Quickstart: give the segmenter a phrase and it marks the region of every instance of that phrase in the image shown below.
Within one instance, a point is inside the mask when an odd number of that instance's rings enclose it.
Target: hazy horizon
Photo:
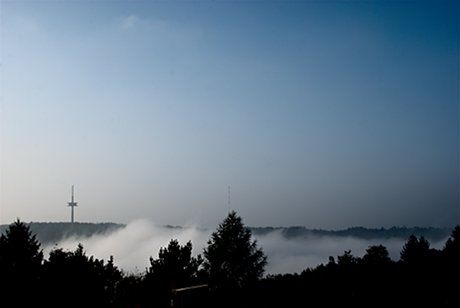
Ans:
[[[95,234],[89,237],[68,236],[57,243],[42,245],[43,251],[46,259],[51,249],[60,248],[69,251],[74,251],[78,244],[82,244],[84,249],[88,256],[93,256],[99,259],[108,260],[110,256],[114,256],[114,264],[127,273],[141,274],[148,268],[150,256],[157,260],[159,250],[168,246],[169,240],[176,239],[182,245],[190,241],[193,247],[192,255],[203,254],[203,249],[207,246],[207,242],[215,230],[198,228],[198,226],[191,226],[183,228],[166,228],[144,219],[131,222],[122,228],[105,234]],[[372,245],[382,245],[386,247],[392,260],[398,261],[403,247],[408,239],[395,237],[366,239],[352,236],[313,235],[288,238],[283,235],[280,230],[274,230],[263,234],[253,234],[252,239],[257,241],[257,246],[263,250],[268,259],[268,263],[266,267],[266,274],[276,274],[299,273],[306,268],[313,268],[321,264],[327,264],[330,255],[336,258],[349,249],[355,257],[362,257],[365,253],[367,248]],[[435,241],[429,240],[431,248],[442,249],[448,237]]]
[[[355,228],[361,228],[378,230],[382,228],[388,230],[392,228],[425,228],[446,229],[453,228],[460,223],[455,223],[452,225],[439,226],[429,225],[400,225],[378,226],[354,225],[345,226],[340,228],[333,228],[311,227],[307,225],[281,225],[277,224],[267,225],[247,225],[244,221],[244,217],[241,217],[246,228],[271,228],[275,229],[282,228],[294,228],[298,227],[310,230],[335,231],[340,231]],[[176,228],[198,228],[204,230],[213,230],[221,223],[226,216],[222,216],[220,220],[208,225],[200,225],[197,223],[189,222],[183,225],[158,222],[154,220],[148,219],[151,223],[158,226]],[[70,220],[57,220],[53,221],[49,220],[46,221],[32,220],[27,221],[20,218],[21,217],[17,217],[13,220],[6,223],[0,223],[0,226],[6,227],[12,224],[18,220],[26,224],[33,223],[62,223],[71,224]],[[144,219],[140,218],[129,221],[125,223],[116,221],[83,221],[75,220],[75,224],[112,224],[126,226],[136,221]]]
[[[23,221],[69,221],[70,186],[75,184],[75,221],[129,223],[141,218],[163,225],[202,225],[212,229],[220,223],[230,209],[237,211],[247,226],[298,226],[334,230],[357,226],[372,228],[399,226],[451,227],[460,223],[460,7],[459,1],[130,1],[0,1],[0,224],[8,224],[19,218]]]
[[[75,251],[78,245],[82,245],[87,255],[106,261],[112,256],[114,260],[114,264],[126,273],[133,274],[143,274],[149,266],[150,257],[157,259],[160,248],[166,248],[171,240],[177,240],[180,245],[184,245],[189,241],[193,244],[192,256],[203,255],[203,251],[215,229],[205,228],[201,226],[170,226],[160,225],[147,219],[139,219],[117,228],[104,228],[92,229],[85,226],[77,231],[71,228],[55,228],[45,224],[53,224],[48,222],[38,228],[31,226],[32,234],[36,235],[46,260],[53,249],[62,249],[66,251]],[[382,234],[380,229],[374,229],[374,233],[356,233],[352,231],[344,234],[313,232],[294,233],[279,229],[266,230],[262,232],[252,231],[252,240],[256,241],[258,247],[262,249],[268,260],[265,274],[278,274],[299,273],[308,268],[314,268],[321,264],[327,264],[331,255],[336,259],[349,249],[354,257],[363,257],[370,246],[381,245],[386,247],[392,260],[398,261],[403,247],[411,234],[427,239],[431,248],[442,250],[454,227],[447,232],[412,230],[406,235],[388,229]],[[2,234],[7,225],[0,225]],[[322,230],[326,231],[340,231],[338,230]],[[70,225],[70,222],[62,222]]]

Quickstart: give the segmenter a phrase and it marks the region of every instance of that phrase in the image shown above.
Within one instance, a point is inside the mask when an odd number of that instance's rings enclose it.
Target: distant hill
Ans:
[[[387,239],[392,238],[407,239],[410,235],[423,236],[430,241],[435,241],[442,240],[449,236],[453,228],[415,227],[368,228],[360,227],[353,227],[342,230],[333,230],[311,229],[300,226],[293,226],[291,227],[249,227],[253,235],[258,236],[266,235],[272,232],[279,232],[288,239],[299,238],[306,238],[314,236],[354,237],[364,239]],[[38,241],[43,245],[57,243],[68,237],[89,237],[95,235],[109,234],[123,228],[127,225],[114,223],[88,223],[78,222],[74,223],[64,222],[27,222],[33,234],[37,236]],[[0,225],[0,233],[4,233],[9,225]],[[183,227],[166,225],[165,228],[170,228],[179,229]]]
[[[373,228],[353,227],[342,230],[333,230],[311,229],[300,226],[295,226],[291,227],[259,227],[251,228],[252,233],[255,235],[263,235],[275,231],[281,232],[282,235],[288,239],[315,236],[353,237],[364,239],[384,239],[395,238],[406,239],[411,235],[422,236],[431,241],[435,241],[444,239],[449,236],[454,227],[450,228],[418,227],[409,227]]]
[[[123,224],[109,223],[87,223],[77,222],[73,223],[65,222],[32,222],[26,223],[30,228],[31,232],[36,235],[38,241],[42,244],[54,244],[68,237],[74,236],[75,237],[89,237],[98,234],[108,234],[112,232],[125,227]],[[3,235],[5,229],[7,229],[8,225],[0,225],[0,231]]]

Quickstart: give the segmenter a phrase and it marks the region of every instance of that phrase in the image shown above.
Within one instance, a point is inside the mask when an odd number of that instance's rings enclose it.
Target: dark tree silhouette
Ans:
[[[143,295],[142,293],[144,289],[143,286],[143,276],[135,274],[124,274],[121,280],[118,285],[114,299],[115,303],[114,307],[142,307]]]
[[[443,290],[442,290],[445,295],[443,299],[445,303],[452,307],[460,307],[460,298],[458,295],[458,291],[460,288],[460,284],[459,280],[460,274],[460,227],[458,224],[452,231],[450,236],[446,242],[444,247],[442,251],[443,259],[443,269],[444,271],[443,280],[449,283],[443,283]]]
[[[38,304],[38,298],[40,291],[40,285],[41,267],[43,260],[43,253],[40,247],[40,243],[36,240],[36,236],[32,234],[28,226],[18,219],[9,226],[5,233],[0,236],[0,284],[2,295],[2,302],[14,304],[14,306],[27,306],[34,302]],[[24,295],[26,296],[18,296],[18,294]]]
[[[161,248],[158,254],[158,259],[150,258],[150,266],[147,270],[144,281],[145,290],[150,294],[154,293],[156,297],[145,298],[145,303],[161,306],[165,306],[169,304],[171,299],[173,289],[192,286],[198,283],[199,268],[203,260],[199,254],[197,257],[192,257],[192,245],[189,240],[184,246],[180,245],[176,239],[172,239],[166,248]]]
[[[197,279],[198,275],[198,269],[202,262],[202,258],[199,254],[196,258],[192,256],[192,244],[190,240],[183,246],[180,245],[176,239],[171,239],[167,248],[160,248],[158,259],[150,258],[150,268],[148,269],[147,276],[155,276],[169,281],[171,288],[182,287],[189,285]]]
[[[422,235],[419,240],[415,235],[411,235],[405,245],[404,245],[400,254],[400,258],[402,262],[409,264],[420,264],[426,261],[430,253],[430,244]]]
[[[121,272],[114,266],[112,256],[106,265],[100,260],[87,256],[81,244],[79,244],[75,251],[65,251],[59,248],[50,252],[49,260],[44,263],[44,268],[46,289],[45,296],[48,298],[47,307],[108,307],[112,303],[115,296],[116,290],[122,278]]]
[[[460,226],[458,225],[452,230],[451,235],[446,242],[443,250],[445,254],[450,260],[460,262]]]
[[[367,265],[378,266],[389,264],[391,261],[390,256],[389,258],[389,253],[386,247],[382,245],[375,245],[373,246],[369,246],[366,250],[366,254],[362,257],[362,262]]]
[[[354,299],[354,304],[361,306],[367,306],[371,302],[378,298],[380,303],[379,304],[383,306],[393,306],[394,304],[390,299],[388,294],[393,286],[390,282],[393,278],[392,272],[392,261],[386,247],[382,245],[375,245],[367,247],[365,255],[361,259],[359,265],[353,274],[356,280],[355,282],[358,287],[356,291],[356,299]]]
[[[214,307],[320,307],[339,306],[366,307],[373,306],[407,306],[460,307],[460,299],[458,295],[460,271],[460,225],[453,229],[442,250],[432,249],[429,242],[422,236],[410,236],[401,251],[399,261],[393,263],[386,248],[381,245],[369,246],[363,257],[354,257],[349,249],[337,257],[329,257],[329,262],[297,273],[279,274],[262,278],[267,259],[236,212],[231,212],[212,235],[204,251],[205,261],[200,256],[192,257],[192,245],[190,241],[182,246],[175,240],[171,240],[168,246],[160,249],[157,259],[150,257],[150,266],[144,274],[123,274],[115,265],[112,256],[106,263],[86,254],[81,244],[73,252],[57,248],[50,252],[48,260],[44,260],[40,244],[27,225],[18,220],[6,228],[0,236],[0,291],[2,302],[15,307]],[[192,288],[208,282],[211,288]]]
[[[218,288],[222,287],[235,288],[240,288],[246,286],[262,277],[267,261],[262,249],[258,248],[256,240],[252,240],[250,230],[244,226],[241,218],[233,210],[218,227],[217,231],[212,234],[207,247],[204,251],[205,260],[204,265],[209,277],[211,286]]]
[[[353,266],[357,264],[359,260],[360,259],[352,255],[351,250],[346,250],[343,255],[337,257],[338,262],[338,265],[343,267],[346,266]]]
[[[14,270],[19,272],[24,270],[28,271],[34,268],[38,268],[41,266],[43,259],[43,253],[40,249],[40,244],[36,239],[36,235],[32,235],[30,228],[18,219],[17,221],[10,225],[8,229],[0,237],[0,261],[3,266],[7,266]]]
[[[406,296],[406,305],[417,306],[444,306],[452,300],[448,296],[440,296],[444,293],[448,293],[447,279],[450,275],[450,269],[443,263],[441,252],[435,249],[430,249],[430,244],[422,235],[418,238],[412,234],[406,243],[403,247],[400,254],[399,270],[398,274],[400,286],[409,286],[413,289],[424,295],[423,297],[410,297]]]

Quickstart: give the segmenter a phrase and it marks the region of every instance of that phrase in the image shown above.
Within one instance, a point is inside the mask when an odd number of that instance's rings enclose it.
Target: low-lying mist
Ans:
[[[194,255],[201,254],[214,230],[208,230],[197,227],[182,227],[178,228],[161,226],[146,220],[136,220],[108,234],[100,234],[89,237],[69,237],[53,245],[47,245],[43,247],[45,258],[49,257],[49,252],[55,248],[74,251],[78,244],[82,244],[87,255],[100,259],[107,260],[113,255],[115,265],[127,273],[139,274],[144,272],[150,266],[149,257],[158,258],[159,249],[167,246],[171,239],[177,239],[181,245],[191,240]],[[298,273],[307,268],[312,268],[328,262],[329,256],[337,257],[349,249],[355,257],[362,257],[369,246],[374,245],[383,245],[388,249],[391,258],[395,261],[399,260],[399,254],[407,239],[396,238],[382,239],[363,239],[354,237],[332,236],[320,236],[312,235],[304,237],[286,238],[280,230],[275,230],[263,235],[252,235],[257,240],[258,246],[262,248],[268,259],[268,263],[266,267],[266,274],[275,274]],[[448,238],[434,242],[430,241],[431,248],[441,249]]]

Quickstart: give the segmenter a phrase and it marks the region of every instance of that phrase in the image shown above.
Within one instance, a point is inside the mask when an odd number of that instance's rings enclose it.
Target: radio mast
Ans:
[[[228,207],[228,211],[230,214],[231,199],[231,188],[229,184],[228,187],[228,198],[227,203]]]
[[[68,206],[71,207],[71,223],[74,223],[74,206],[75,208],[77,206],[77,202],[74,201],[74,187],[72,184],[71,191],[71,202],[68,202]]]

